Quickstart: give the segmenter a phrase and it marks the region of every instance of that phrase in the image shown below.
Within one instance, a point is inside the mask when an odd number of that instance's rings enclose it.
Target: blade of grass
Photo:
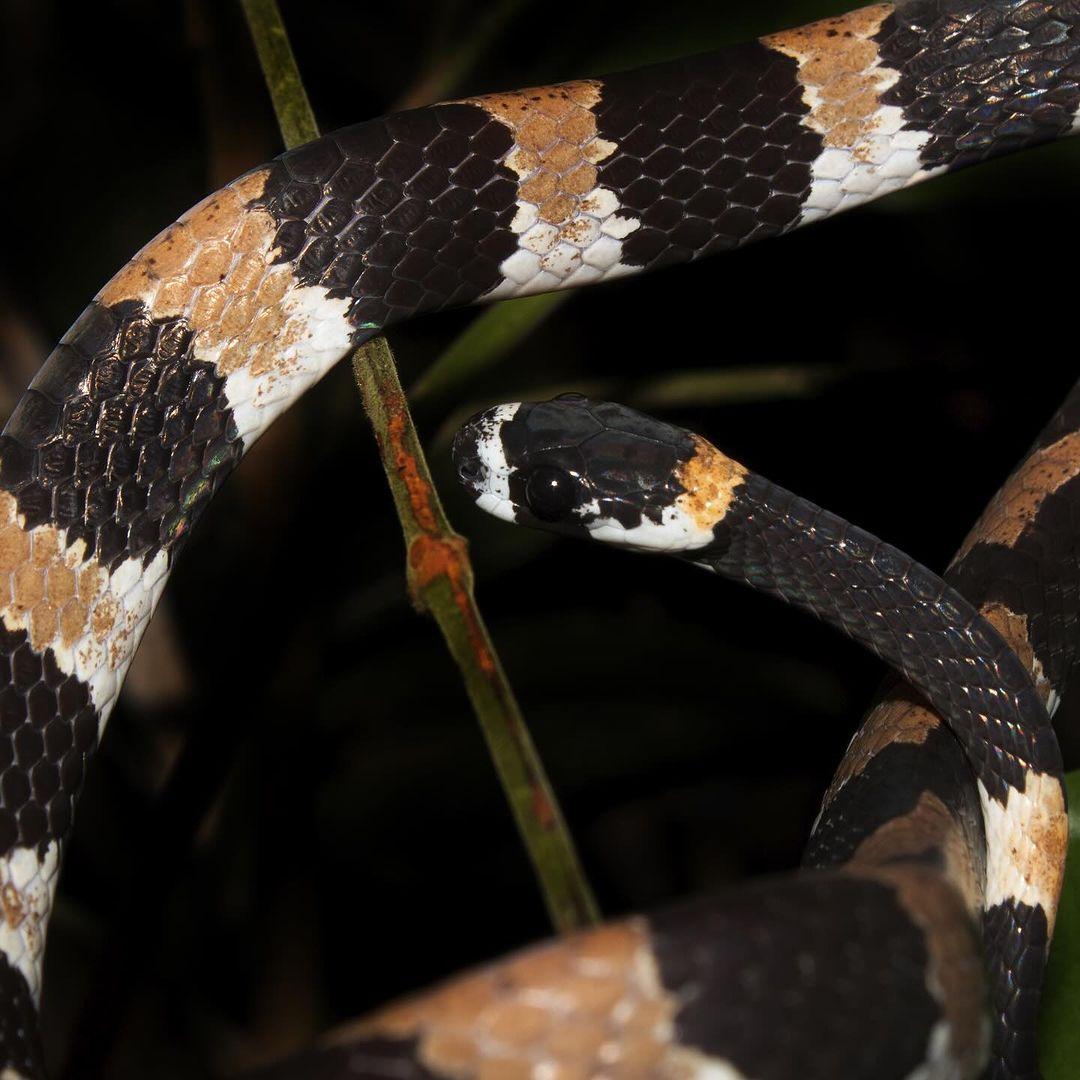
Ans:
[[[528,334],[569,297],[564,291],[509,300],[483,311],[451,343],[436,360],[410,388],[409,397],[414,404],[447,397],[464,383],[497,364]]]
[[[474,21],[470,32],[461,34],[455,41],[452,49],[442,51],[435,56],[416,81],[394,104],[394,111],[430,104],[453,93],[486,50],[523,6],[526,0],[500,0],[474,12]]]
[[[632,381],[620,378],[571,379],[555,384],[546,384],[523,390],[520,395],[527,400],[543,400],[564,392],[578,392],[590,397],[615,399],[645,411],[784,400],[790,398],[806,398],[820,392],[833,383],[858,375],[889,372],[895,365],[888,361],[855,364],[761,365],[668,372],[654,378]],[[455,430],[470,416],[496,401],[477,399],[450,410],[429,443],[435,453],[448,449]]]
[[[807,397],[819,391],[830,383],[852,372],[851,365],[822,364],[759,366],[672,372],[641,382],[628,396],[629,404],[644,410],[709,405],[731,404]]]
[[[319,130],[305,90],[276,0],[242,0],[243,9],[255,46],[285,146],[289,149],[319,137]]]
[[[597,922],[598,910],[557,802],[473,596],[472,577],[465,541],[452,530],[438,498],[399,382],[392,353],[386,340],[379,336],[358,349],[351,358],[357,385],[374,432],[406,541],[408,582],[415,605],[435,618],[460,671],[533,866],[555,928],[565,932]],[[243,5],[286,144],[290,147],[319,136],[276,0],[243,0]]]

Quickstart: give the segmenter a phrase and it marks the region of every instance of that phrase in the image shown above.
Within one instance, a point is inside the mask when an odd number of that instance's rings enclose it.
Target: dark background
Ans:
[[[471,539],[481,603],[606,914],[619,915],[741,877],[795,866],[823,790],[883,672],[853,644],[778,605],[675,564],[527,534],[482,517],[454,489],[444,436],[453,418],[491,402],[587,385],[632,400],[658,372],[736,370],[728,392],[685,396],[661,410],[748,464],[939,568],[1075,378],[1077,147],[1062,143],[944,179],[812,229],[731,256],[573,296],[483,378],[466,379],[416,413],[453,520]],[[550,932],[541,903],[464,694],[434,627],[408,607],[399,531],[347,365],[342,365],[266,436],[208,512],[179,565],[113,720],[81,805],[50,936],[44,1005],[52,1062],[73,1077],[192,1077],[227,1073],[301,1045],[322,1027]],[[279,151],[279,138],[237,4],[206,1],[72,3],[5,0],[1,37],[3,194],[0,224],[0,410],[5,414],[50,346],[125,259],[206,192]],[[837,0],[729,0],[729,4],[580,0],[572,4],[283,0],[283,10],[320,124],[328,130],[425,97],[432,75],[461,62],[451,95],[588,75],[722,44],[845,9]],[[422,320],[390,335],[408,386],[476,315],[465,311]]]

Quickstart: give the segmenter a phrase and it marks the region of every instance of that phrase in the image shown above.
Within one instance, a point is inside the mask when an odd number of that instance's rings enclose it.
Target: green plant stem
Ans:
[[[317,138],[319,130],[305,90],[276,0],[242,0],[243,9],[255,46],[285,146],[291,148]]]
[[[451,529],[438,498],[399,382],[392,353],[386,340],[379,336],[355,351],[351,361],[366,413],[370,418],[404,534],[408,555],[407,576],[414,605],[434,616],[459,669],[535,871],[554,926],[564,932],[597,922],[598,910],[557,802],[473,596],[473,577],[464,540]],[[291,147],[318,137],[319,131],[307,98],[276,0],[241,0],[286,145]]]
[[[518,826],[534,866],[554,925],[563,932],[596,922],[598,910],[581,869],[576,851],[518,706],[473,596],[473,578],[464,540],[451,529],[435,489],[409,416],[390,349],[379,337],[353,355],[353,369],[378,445],[405,535],[410,593],[416,605],[434,617],[458,666]]]

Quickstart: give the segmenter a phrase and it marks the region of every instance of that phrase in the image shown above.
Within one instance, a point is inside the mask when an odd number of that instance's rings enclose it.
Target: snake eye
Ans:
[[[538,519],[548,522],[555,522],[564,518],[574,506],[576,500],[575,481],[569,474],[559,469],[547,466],[541,466],[532,472],[526,483],[525,495],[528,508]]]

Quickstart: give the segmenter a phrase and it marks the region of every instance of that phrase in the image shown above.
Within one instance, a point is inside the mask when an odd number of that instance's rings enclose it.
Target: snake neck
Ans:
[[[972,766],[992,799],[1005,798],[1010,787],[1022,786],[1027,770],[1053,774],[1061,769],[1060,752],[1045,710],[1026,669],[998,633],[969,602],[937,576],[890,545],[758,475],[748,472],[732,493],[724,513],[713,526],[713,543],[684,557],[817,616],[859,642],[905,676],[943,714],[968,751]]]
[[[685,557],[728,578],[748,584],[812,614],[861,643],[902,674],[942,716],[959,741],[977,782],[986,838],[982,931],[994,1021],[995,1076],[1027,1075],[1009,1069],[1009,1059],[1034,1060],[1006,1031],[1018,1018],[1034,1018],[1040,981],[1029,976],[1044,969],[1061,886],[1067,826],[1060,751],[1047,712],[1024,665],[986,618],[945,582],[886,543],[757,475],[748,473],[714,527],[714,543]],[[1011,956],[1008,941],[1024,941],[1024,957]],[[1047,852],[1061,852],[1062,859],[1047,858]]]

